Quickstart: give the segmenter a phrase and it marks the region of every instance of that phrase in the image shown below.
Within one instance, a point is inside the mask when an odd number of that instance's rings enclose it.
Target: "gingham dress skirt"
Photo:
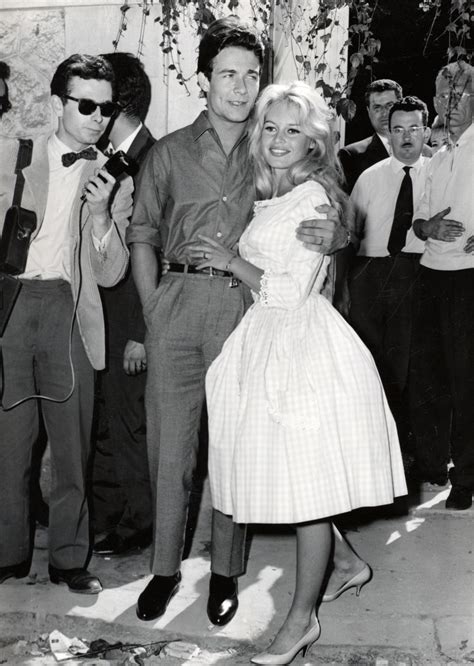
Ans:
[[[206,385],[209,420],[209,472],[213,506],[241,523],[295,523],[329,517],[358,508],[392,503],[395,496],[406,494],[406,484],[396,427],[372,356],[355,332],[320,293],[322,281],[318,278],[308,297],[297,308],[271,307],[259,297],[226,342],[221,352],[208,371]],[[305,258],[315,262],[314,254],[304,255],[300,244],[294,241],[294,228],[287,222],[298,206],[293,195],[282,200],[285,206],[276,205],[256,216],[241,241],[241,254],[258,265],[274,265],[267,250],[269,242],[281,245],[274,250],[277,259],[287,251],[288,270],[279,263],[275,299],[281,294],[285,284],[281,275],[302,273]],[[301,186],[300,199],[306,207],[310,186]],[[264,244],[266,255],[259,255],[259,242]]]

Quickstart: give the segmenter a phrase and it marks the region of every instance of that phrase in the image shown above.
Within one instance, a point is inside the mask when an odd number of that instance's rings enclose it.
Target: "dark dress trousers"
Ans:
[[[146,374],[128,375],[123,370],[123,352],[128,339],[144,344],[145,328],[139,296],[129,267],[125,279],[111,289],[101,289],[106,326],[107,368],[99,375],[98,422],[94,468],[94,518],[96,533],[110,527],[115,527],[118,534],[124,538],[151,527],[152,519],[151,494],[147,457],[144,397]],[[155,139],[143,125],[126,154],[140,165]]]

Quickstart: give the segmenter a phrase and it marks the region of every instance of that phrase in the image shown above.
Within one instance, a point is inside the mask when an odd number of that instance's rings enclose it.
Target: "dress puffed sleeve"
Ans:
[[[315,286],[318,291],[323,287],[329,259],[320,253],[308,249],[296,238],[296,229],[302,220],[316,217],[315,208],[322,204],[329,204],[329,200],[323,187],[315,181],[309,181],[297,187],[289,194],[286,206],[279,206],[275,213],[275,221],[271,226],[272,244],[279,243],[281,247],[276,260],[269,266],[265,267],[260,285],[259,298],[261,305],[286,309],[299,309]]]

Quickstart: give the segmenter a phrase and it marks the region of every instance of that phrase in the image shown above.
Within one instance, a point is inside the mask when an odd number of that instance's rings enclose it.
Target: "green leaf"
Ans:
[[[356,105],[354,101],[346,98],[342,98],[337,101],[336,106],[336,111],[338,115],[340,115],[348,122],[354,118],[357,109]]]

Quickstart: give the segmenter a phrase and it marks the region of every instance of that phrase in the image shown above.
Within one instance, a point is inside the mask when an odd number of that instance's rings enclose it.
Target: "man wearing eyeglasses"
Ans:
[[[419,417],[416,423],[416,440],[418,464],[425,473],[436,474],[446,480],[449,461],[453,463],[448,473],[452,487],[446,502],[447,509],[464,510],[471,506],[474,487],[474,411],[473,406],[474,384],[474,227],[472,178],[474,171],[474,129],[472,124],[473,106],[473,67],[463,60],[443,67],[436,77],[435,108],[451,139],[451,143],[437,152],[428,167],[425,194],[414,210],[414,231],[425,243],[420,276],[425,286],[425,300],[421,303],[416,329],[419,345],[416,361],[416,377],[420,396]]]
[[[52,475],[50,497],[49,546],[49,575],[52,582],[66,584],[72,592],[95,595],[103,589],[99,580],[86,570],[89,553],[89,522],[85,484],[94,400],[94,370],[103,369],[105,356],[104,325],[98,285],[111,286],[121,279],[129,262],[124,236],[132,206],[132,181],[127,178],[121,182],[112,200],[110,195],[117,181],[102,168],[107,159],[93,148],[116,108],[113,99],[113,71],[103,58],[75,54],[59,65],[51,81],[51,105],[57,124],[56,133],[34,141],[31,164],[23,169],[24,184],[21,207],[36,216],[36,227],[29,247],[24,270],[16,270],[21,287],[0,343],[3,365],[2,405],[0,409],[0,467],[2,474],[0,489],[0,583],[12,577],[21,578],[29,573],[32,548],[29,525],[29,481],[31,449],[38,432],[38,414],[41,409],[51,449]],[[0,178],[0,225],[12,200],[16,184],[17,141],[6,140],[0,148],[2,159]]]
[[[345,146],[340,150],[338,155],[346,178],[347,190],[350,194],[361,173],[374,164],[392,155],[391,136],[389,129],[389,116],[392,106],[402,98],[402,88],[398,83],[390,79],[380,79],[372,82],[365,91],[365,99],[368,116],[374,131],[374,134],[360,141]],[[424,146],[422,155],[431,156],[431,152],[428,146]]]
[[[417,295],[417,276],[424,243],[416,237],[411,228],[414,202],[418,202],[424,190],[426,164],[430,159],[422,156],[423,145],[430,135],[427,127],[428,113],[426,104],[420,98],[408,96],[391,105],[388,121],[393,155],[369,168],[360,175],[351,195],[356,214],[356,227],[360,242],[360,247],[351,267],[349,278],[349,287],[351,299],[350,322],[373,354],[398,428],[401,443],[407,460],[409,452],[410,415],[408,375],[412,337],[413,303]]]

